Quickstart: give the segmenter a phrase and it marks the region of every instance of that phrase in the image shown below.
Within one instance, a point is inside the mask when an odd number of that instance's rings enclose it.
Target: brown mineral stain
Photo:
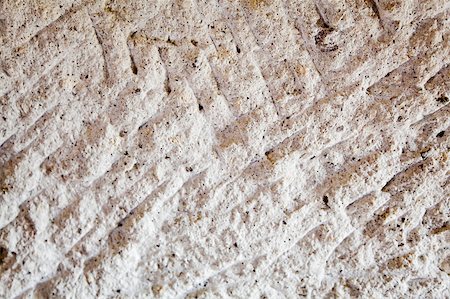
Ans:
[[[163,287],[160,285],[153,285],[151,289],[152,289],[152,291],[155,296],[159,296],[161,291]]]
[[[12,181],[13,183],[15,178],[14,178],[16,170],[23,159],[23,155],[19,155],[6,162],[0,169],[0,190],[1,194],[5,194],[12,190],[13,188]]]
[[[256,9],[262,5],[263,4],[267,4],[266,0],[244,0],[248,6],[252,9]]]
[[[412,261],[413,253],[409,253],[404,255],[396,257],[390,260],[387,265],[388,265],[388,268],[392,270],[397,269],[407,268],[411,265]]]
[[[106,5],[104,7],[104,11],[109,14],[113,17],[115,21],[127,21],[131,20],[131,16],[129,12],[127,10],[126,12],[126,7],[118,7],[114,4],[116,3],[111,3],[111,0],[104,4]]]
[[[306,75],[307,71],[307,69],[303,66],[304,65],[298,64],[295,69],[297,74],[300,76],[302,76]]]
[[[444,224],[442,227],[436,228],[431,231],[431,234],[439,234],[450,230],[450,224]]]
[[[18,56],[25,54],[27,50],[27,48],[23,46],[16,48],[14,51],[17,57]]]
[[[194,291],[186,296],[186,299],[191,299],[206,298],[206,291],[205,289],[202,289]]]
[[[275,164],[277,160],[277,158],[274,152],[271,150],[272,151],[267,151],[265,154],[265,155],[270,163]]]
[[[443,152],[441,156],[442,162],[446,162],[448,159],[448,155],[445,151],[444,154]]]
[[[190,215],[189,218],[191,223],[197,223],[203,219],[201,218],[203,218],[201,213],[200,212],[195,215]]]
[[[402,4],[401,5],[401,1],[397,0],[394,0],[390,1],[382,2],[381,5],[384,11],[385,10],[391,12],[395,10],[400,8]]]
[[[226,48],[222,46],[218,46],[217,49],[217,58],[223,60],[227,59],[232,56],[231,55],[230,51],[226,49]]]
[[[145,44],[149,42],[149,40],[148,38],[145,34],[141,33],[135,34],[137,33],[133,33],[130,37],[131,38],[129,39],[133,41],[134,45],[141,44]]]
[[[6,247],[2,246],[0,246],[0,274],[1,274],[8,269],[9,269],[15,264],[16,260],[16,254],[17,253],[13,252],[10,253]]]

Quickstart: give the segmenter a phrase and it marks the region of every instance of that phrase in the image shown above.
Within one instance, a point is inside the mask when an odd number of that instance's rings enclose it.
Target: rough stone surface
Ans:
[[[450,51],[450,0],[147,0],[32,0],[1,0],[0,5],[0,298],[299,298],[450,298],[449,199]]]

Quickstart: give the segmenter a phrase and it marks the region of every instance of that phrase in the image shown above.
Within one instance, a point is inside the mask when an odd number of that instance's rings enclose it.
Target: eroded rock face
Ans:
[[[187,1],[122,1],[118,0],[36,1],[3,0],[0,6],[0,190],[0,293],[2,297],[75,298],[111,297],[204,298],[318,298],[449,297],[450,252],[449,247],[449,156],[450,93],[449,0],[401,0]]]

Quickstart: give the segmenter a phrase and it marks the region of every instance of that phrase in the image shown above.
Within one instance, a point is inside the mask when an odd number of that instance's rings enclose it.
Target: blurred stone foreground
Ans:
[[[0,298],[450,298],[450,272],[450,132],[450,17],[450,0],[127,0],[32,0],[2,0],[0,10]]]

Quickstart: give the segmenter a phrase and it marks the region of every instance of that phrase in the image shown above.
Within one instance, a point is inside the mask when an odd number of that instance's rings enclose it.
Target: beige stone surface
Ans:
[[[450,0],[199,0],[1,0],[0,9],[0,298],[450,298],[450,183],[450,105]]]

